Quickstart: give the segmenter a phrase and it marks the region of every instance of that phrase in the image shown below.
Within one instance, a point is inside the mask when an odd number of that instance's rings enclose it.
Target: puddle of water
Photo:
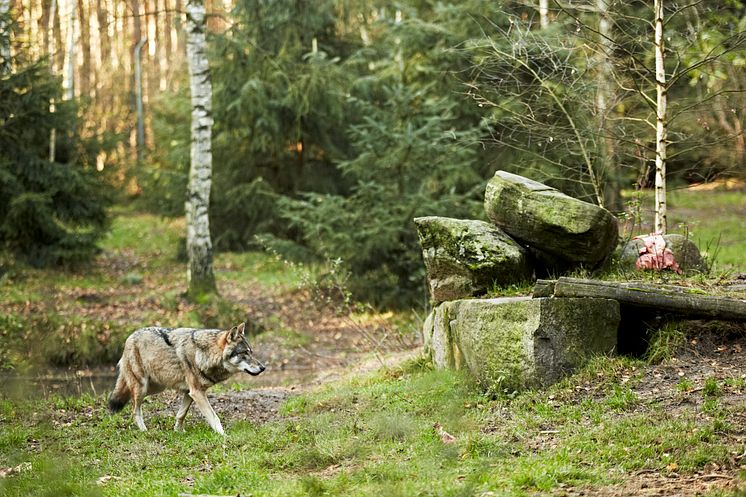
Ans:
[[[13,398],[47,398],[52,396],[77,397],[87,394],[97,396],[112,389],[117,375],[112,371],[96,371],[84,370],[74,371],[64,370],[50,372],[44,375],[34,376],[26,376],[7,374],[0,374],[0,391],[3,395]]]
[[[0,397],[39,399],[59,396],[64,397],[79,397],[83,395],[89,395],[98,396],[102,394],[108,394],[112,389],[116,380],[116,373],[112,370],[55,370],[43,375],[36,376],[26,375],[0,374]],[[313,368],[283,369],[269,367],[262,375],[254,377],[238,373],[222,384],[229,386],[237,383],[249,389],[256,388],[289,387],[295,385],[309,385],[315,382],[319,372]]]

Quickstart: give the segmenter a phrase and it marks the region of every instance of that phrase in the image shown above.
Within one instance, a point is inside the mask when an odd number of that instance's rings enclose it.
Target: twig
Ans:
[[[237,495],[223,496],[219,495],[203,494],[194,494],[184,493],[180,493],[179,492],[178,497],[242,497],[240,493],[235,494]]]
[[[732,480],[734,476],[721,474],[711,473],[713,474],[704,475],[700,478],[704,480],[717,479],[725,479]]]

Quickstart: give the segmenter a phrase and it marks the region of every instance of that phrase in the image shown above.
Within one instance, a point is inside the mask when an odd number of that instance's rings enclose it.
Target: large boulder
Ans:
[[[473,299],[445,302],[435,308],[425,324],[424,333],[428,351],[436,367],[442,369],[468,370],[485,389],[495,391],[506,389],[517,389],[551,384],[581,365],[592,356],[613,353],[617,344],[617,330],[620,319],[619,303],[615,300],[595,298],[543,298],[515,297],[492,299]]]
[[[498,171],[488,183],[485,195],[485,208],[488,218],[512,237],[535,248],[568,261],[595,266],[606,258],[616,247],[618,236],[618,224],[616,218],[608,211],[595,205],[568,196],[555,189],[541,183],[503,171]]]
[[[707,265],[698,248],[689,238],[679,234],[669,234],[665,235],[651,234],[651,235],[636,237],[624,244],[620,251],[619,262],[622,268],[632,270],[662,270],[669,269],[675,272],[707,272]]]
[[[493,286],[520,282],[532,277],[532,271],[527,261],[526,250],[498,228],[486,222],[475,220],[464,220],[431,216],[415,219],[427,273],[427,278],[432,298],[436,302],[458,299],[486,293]]]

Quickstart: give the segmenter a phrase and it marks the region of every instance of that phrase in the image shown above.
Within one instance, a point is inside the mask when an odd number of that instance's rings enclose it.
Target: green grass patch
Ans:
[[[40,471],[23,472],[0,481],[0,493],[7,496],[40,495],[61,489],[64,495],[104,495],[119,496],[174,495],[180,492],[220,495],[251,494],[256,496],[309,495],[473,495],[488,492],[507,496],[551,492],[561,486],[605,485],[618,481],[623,474],[644,469],[666,473],[672,466],[685,475],[702,469],[709,461],[724,465],[738,447],[727,436],[733,411],[708,396],[705,419],[692,410],[675,415],[640,402],[632,388],[618,380],[618,371],[630,369],[629,361],[606,359],[551,388],[496,398],[485,397],[466,376],[449,371],[435,371],[415,360],[404,367],[329,385],[316,392],[288,399],[276,420],[260,426],[248,420],[227,422],[227,439],[212,433],[198,414],[189,416],[185,433],[171,432],[172,416],[153,414],[158,399],[146,406],[150,432],[137,432],[128,411],[112,416],[105,411],[103,396],[0,403],[0,451],[3,465],[29,463]],[[607,388],[582,395],[578,393],[591,377],[600,379]],[[45,449],[39,453],[29,441],[37,440]],[[454,441],[444,441],[443,432],[450,434]]]
[[[653,330],[652,335],[649,341],[646,358],[650,364],[657,364],[669,360],[678,352],[686,346],[687,340],[685,323],[676,321],[678,322],[669,322],[657,329]]]

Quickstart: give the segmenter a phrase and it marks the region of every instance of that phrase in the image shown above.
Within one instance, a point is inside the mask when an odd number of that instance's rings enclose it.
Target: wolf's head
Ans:
[[[238,372],[242,371],[255,376],[261,373],[265,370],[265,366],[254,357],[252,350],[244,336],[245,324],[241,324],[232,328],[226,332],[225,345],[223,352],[223,362],[226,369],[232,372]]]

